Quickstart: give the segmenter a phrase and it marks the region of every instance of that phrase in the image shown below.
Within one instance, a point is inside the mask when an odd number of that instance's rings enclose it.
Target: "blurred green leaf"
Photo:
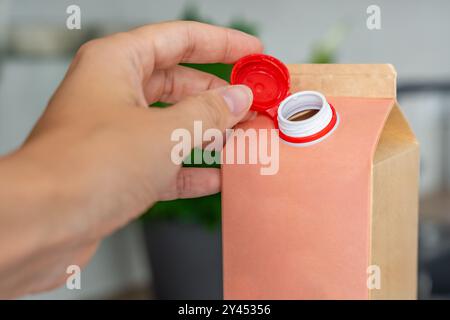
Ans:
[[[329,63],[334,63],[336,60],[337,51],[343,40],[348,31],[348,26],[342,23],[338,23],[332,28],[328,32],[324,37],[324,38],[314,44],[311,53],[310,60],[309,58],[310,63],[316,63],[320,64]]]

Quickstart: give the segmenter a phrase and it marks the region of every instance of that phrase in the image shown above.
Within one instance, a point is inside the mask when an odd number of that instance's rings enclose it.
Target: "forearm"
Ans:
[[[0,160],[0,270],[18,260],[22,259],[36,250],[48,245],[53,241],[52,226],[52,220],[48,217],[54,214],[54,210],[50,208],[50,204],[54,202],[55,194],[53,183],[50,178],[41,174],[36,166],[14,154]]]

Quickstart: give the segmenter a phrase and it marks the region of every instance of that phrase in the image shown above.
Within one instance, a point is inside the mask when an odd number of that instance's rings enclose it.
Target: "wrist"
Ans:
[[[72,197],[75,193],[67,190],[67,183],[49,170],[49,164],[43,164],[25,150],[20,150],[0,160],[0,195],[3,200],[0,204],[1,220],[5,219],[6,223],[0,223],[0,247],[0,251],[7,252],[9,256],[4,258],[9,262],[19,261],[27,257],[46,250],[74,244],[75,239],[80,239],[79,235],[85,232],[82,225],[75,223],[76,208]],[[14,243],[14,251],[6,247]]]

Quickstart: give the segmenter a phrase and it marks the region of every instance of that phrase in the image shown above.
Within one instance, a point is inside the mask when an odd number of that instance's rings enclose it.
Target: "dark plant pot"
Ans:
[[[221,239],[220,228],[212,230],[198,224],[173,221],[144,221],[144,228],[145,239],[153,275],[153,287],[155,291],[156,298],[161,299],[223,299]]]

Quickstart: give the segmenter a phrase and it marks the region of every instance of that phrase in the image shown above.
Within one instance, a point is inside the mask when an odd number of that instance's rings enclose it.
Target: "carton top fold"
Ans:
[[[292,64],[288,66],[291,76],[291,91],[310,90],[319,91],[328,96],[359,97],[376,98],[396,98],[396,72],[393,66],[389,64]]]

